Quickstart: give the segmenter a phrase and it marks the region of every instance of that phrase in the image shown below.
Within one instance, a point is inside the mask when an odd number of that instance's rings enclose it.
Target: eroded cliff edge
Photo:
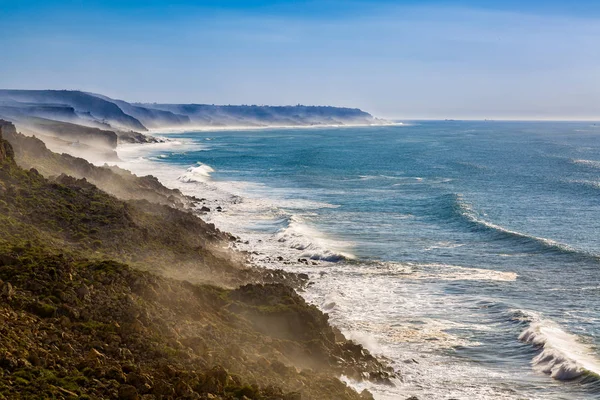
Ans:
[[[286,283],[301,286],[304,278],[279,271],[249,269],[242,254],[227,249],[228,235],[186,211],[186,202],[196,201],[166,188],[150,177],[141,178],[114,168],[93,166],[84,160],[50,152],[40,140],[18,134],[12,124],[2,121],[0,125],[0,398],[44,398],[201,399],[370,399],[370,393],[359,394],[338,380],[339,375],[388,383],[394,372],[328,324],[328,316],[306,302]]]

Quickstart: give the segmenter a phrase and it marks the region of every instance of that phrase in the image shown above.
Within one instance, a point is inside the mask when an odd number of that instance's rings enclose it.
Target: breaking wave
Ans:
[[[582,378],[596,381],[600,376],[600,361],[594,353],[593,348],[589,345],[581,342],[577,336],[565,331],[555,323],[549,320],[538,319],[534,317],[529,326],[519,336],[520,341],[530,344],[541,351],[532,359],[532,365],[534,369],[549,375],[556,380],[567,381]]]
[[[191,167],[187,169],[185,173],[181,175],[178,179],[179,181],[187,183],[196,182],[205,182],[211,179],[211,173],[216,171],[208,165],[204,164],[200,164],[199,166],[195,167]]]
[[[461,195],[454,195],[454,201],[453,212],[460,218],[467,221],[475,231],[482,230],[490,232],[497,236],[498,239],[517,240],[520,244],[532,246],[545,251],[562,254],[568,254],[586,258],[600,258],[595,254],[589,253],[585,251],[574,248],[567,244],[561,243],[552,239],[535,236],[509,229],[485,220],[473,208],[470,204],[464,201]]]
[[[289,219],[288,225],[279,232],[277,236],[278,242],[284,243],[289,247],[301,251],[300,256],[314,260],[318,260],[334,262],[345,260],[351,260],[356,257],[348,251],[349,244],[332,239],[328,237],[323,233],[309,226],[300,216],[292,215]]]
[[[579,159],[574,159],[570,161],[575,164],[582,165],[583,165],[588,167],[600,169],[600,161],[595,160]]]

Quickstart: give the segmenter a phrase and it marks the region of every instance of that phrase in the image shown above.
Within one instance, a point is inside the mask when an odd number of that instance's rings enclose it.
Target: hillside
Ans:
[[[23,103],[28,106],[35,105],[67,106],[73,108],[78,118],[83,121],[87,120],[90,122],[106,123],[111,127],[118,129],[126,130],[143,131],[148,130],[138,120],[131,116],[126,114],[115,104],[98,97],[79,91],[55,90],[6,90],[0,89],[0,101],[13,102],[13,106],[16,107]]]
[[[65,155],[52,154],[40,141],[18,134],[10,123],[0,122],[0,369],[0,399],[24,398],[215,399],[370,399],[368,391],[360,395],[335,378],[341,374],[360,379],[388,382],[393,372],[329,325],[327,316],[304,302],[286,282],[302,285],[306,278],[275,271],[257,270],[245,266],[243,254],[226,249],[231,237],[189,213],[144,199],[124,201],[102,191],[86,179],[51,174],[65,167],[79,174],[89,176],[119,174],[109,168],[95,167]],[[36,158],[49,179],[35,169],[26,170],[17,164],[33,163]],[[127,178],[133,185],[139,178],[132,175]]]
[[[93,95],[114,103],[126,113],[134,117],[144,124],[144,126],[150,129],[157,129],[163,127],[168,127],[185,126],[190,124],[190,119],[187,115],[177,114],[169,111],[148,107],[144,107],[126,102],[121,100],[117,100],[98,94],[93,94]]]
[[[322,106],[268,106],[246,105],[222,105],[190,104],[140,104],[146,108],[168,111],[189,116],[191,126],[214,126],[218,127],[235,126],[302,126],[325,125],[364,125],[377,124],[382,122],[369,114],[359,109]]]
[[[130,103],[98,94],[77,91],[55,90],[0,90],[0,117],[14,121],[29,117],[42,118],[115,131],[119,136],[130,131],[141,132],[151,129],[252,126],[258,127],[275,126],[353,125],[363,125],[380,124],[384,122],[359,109],[324,106],[268,106],[246,105],[171,104],[143,103]]]
[[[78,179],[84,179],[106,192],[124,200],[147,200],[154,203],[168,205],[178,209],[190,204],[194,200],[184,197],[179,191],[166,188],[154,176],[138,177],[126,170],[113,166],[95,166],[84,159],[66,154],[58,154],[49,150],[45,143],[38,138],[24,135],[17,132],[13,124],[0,120],[0,127],[3,131],[4,138],[11,143],[13,148],[16,149],[15,159],[20,166],[26,169],[34,168],[44,176],[49,178],[65,174]]]
[[[0,118],[16,124],[22,133],[40,138],[52,151],[83,157],[94,162],[119,160],[114,150],[118,143],[153,143],[163,141],[143,133],[150,130],[221,128],[254,127],[341,125],[373,125],[386,123],[359,109],[318,106],[258,106],[254,105],[224,106],[200,104],[184,104],[130,103],[98,94],[64,90],[12,90],[0,89]]]

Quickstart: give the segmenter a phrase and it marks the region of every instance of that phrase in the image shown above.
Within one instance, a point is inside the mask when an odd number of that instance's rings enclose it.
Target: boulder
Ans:
[[[82,285],[82,286],[78,288],[76,292],[78,297],[80,300],[89,301],[91,298],[91,294],[89,289],[86,285]]]
[[[134,386],[129,385],[125,384],[127,385],[121,385],[119,389],[118,395],[118,399],[121,400],[138,400],[139,396],[137,390]]]
[[[16,292],[12,285],[8,282],[5,282],[2,286],[0,291],[0,295],[5,298],[9,300],[14,296]]]
[[[360,394],[360,398],[363,400],[374,400],[374,396],[366,389],[364,389]]]

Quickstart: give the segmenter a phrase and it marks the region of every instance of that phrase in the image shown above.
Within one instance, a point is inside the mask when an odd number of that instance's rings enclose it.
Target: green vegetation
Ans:
[[[143,200],[124,201],[104,192],[85,179],[61,175],[49,180],[36,170],[25,170],[14,162],[29,157],[16,145],[16,154],[1,135],[7,128],[0,123],[0,399],[78,398],[163,399],[369,399],[368,391],[360,395],[335,378],[341,374],[387,382],[395,374],[360,346],[348,341],[328,324],[328,317],[308,304],[289,287],[277,282],[284,272],[252,270],[244,264],[243,256],[224,249],[228,236],[185,211]],[[61,166],[62,156],[46,154],[44,159]],[[285,281],[300,282],[291,275]]]

